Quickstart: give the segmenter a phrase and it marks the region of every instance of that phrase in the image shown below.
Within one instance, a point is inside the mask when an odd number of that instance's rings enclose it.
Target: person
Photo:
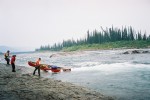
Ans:
[[[8,55],[10,55],[10,51],[8,50],[4,55],[4,59],[5,59],[8,65],[9,65],[10,60],[10,56]]]
[[[40,75],[40,66],[41,58],[38,58],[37,62],[36,60],[36,65],[35,69],[33,73],[34,76],[37,69],[38,71],[39,77]]]
[[[16,55],[13,55],[11,59],[12,71],[12,72],[16,72],[15,69],[15,65]]]

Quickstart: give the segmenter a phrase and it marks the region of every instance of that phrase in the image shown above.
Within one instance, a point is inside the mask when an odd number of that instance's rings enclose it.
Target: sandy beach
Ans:
[[[105,96],[102,94],[98,92],[88,89],[84,87],[78,86],[68,82],[63,82],[60,80],[56,80],[49,78],[44,78],[36,76],[37,75],[33,76],[32,73],[27,71],[27,67],[21,66],[16,66],[16,72],[12,72],[11,65],[1,64],[0,62],[0,100],[113,100],[113,98],[111,97]]]

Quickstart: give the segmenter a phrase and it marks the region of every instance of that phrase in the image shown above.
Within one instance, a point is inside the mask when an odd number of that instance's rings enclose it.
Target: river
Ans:
[[[66,82],[70,82],[75,84],[78,85],[83,86],[110,96],[115,97],[119,100],[150,100],[150,53],[142,54],[124,54],[122,53],[129,50],[125,49],[122,49],[124,50],[108,50],[88,51],[84,51],[68,53],[52,52],[31,53],[27,53],[17,54],[16,64],[18,65],[25,66],[32,69],[33,72],[33,69],[26,63],[29,61],[33,61],[37,60],[38,57],[41,57],[43,63],[60,66],[61,67],[67,67],[71,68],[71,72],[62,72],[55,74],[57,73],[47,72],[49,73],[41,72],[42,76],[48,78],[52,78]],[[0,55],[0,62],[5,63],[4,58],[3,60],[3,55]],[[50,57],[53,53],[55,55],[54,56],[50,58]],[[148,50],[150,49],[146,49],[144,50]]]

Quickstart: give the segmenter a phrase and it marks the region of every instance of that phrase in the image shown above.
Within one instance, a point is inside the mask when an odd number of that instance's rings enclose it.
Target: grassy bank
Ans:
[[[101,50],[108,49],[123,48],[146,48],[150,47],[150,41],[146,40],[148,41],[140,41],[137,40],[133,41],[122,41],[112,42],[100,44],[92,44],[80,45],[64,48],[63,47],[63,51],[70,51],[85,50],[92,50],[103,49]]]

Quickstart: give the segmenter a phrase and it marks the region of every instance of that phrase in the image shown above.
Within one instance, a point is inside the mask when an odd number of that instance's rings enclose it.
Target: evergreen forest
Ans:
[[[96,49],[104,49],[115,48],[126,47],[130,47],[139,48],[144,46],[145,47],[150,44],[150,35],[147,36],[146,31],[145,33],[141,33],[141,31],[135,31],[131,26],[129,27],[122,27],[121,29],[117,28],[115,28],[112,26],[111,28],[107,28],[103,29],[103,27],[101,27],[101,31],[97,31],[95,28],[95,30],[91,32],[88,29],[86,36],[84,38],[76,39],[78,40],[71,39],[67,40],[63,40],[62,43],[56,43],[51,46],[49,45],[42,46],[38,49],[35,50],[38,51],[58,51],[63,50],[69,48],[73,48],[69,51],[77,50],[85,47],[85,49],[92,48],[92,46]],[[146,43],[147,45],[145,45]]]

